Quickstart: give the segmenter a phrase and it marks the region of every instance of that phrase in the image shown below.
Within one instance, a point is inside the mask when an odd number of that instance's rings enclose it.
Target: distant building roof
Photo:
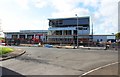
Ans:
[[[48,30],[20,30],[20,32],[48,32]]]
[[[62,20],[65,19],[63,20],[68,19],[76,19],[78,17],[69,17],[70,18],[48,18],[48,20],[57,20],[58,19]],[[79,20],[81,18],[90,18],[90,16],[86,16],[84,17],[79,17],[78,16]]]
[[[31,33],[43,33],[41,32],[46,33],[49,31],[47,30],[20,30],[20,32],[4,32],[5,34],[9,33],[7,34],[18,34]]]

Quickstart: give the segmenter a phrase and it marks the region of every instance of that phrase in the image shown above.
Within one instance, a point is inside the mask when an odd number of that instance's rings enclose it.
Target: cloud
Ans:
[[[27,4],[29,4],[29,0],[13,0],[16,1],[17,4],[23,9],[29,9],[29,5]]]
[[[118,13],[120,13],[120,2],[119,1],[118,8]],[[120,32],[120,22],[118,22],[118,32]],[[118,16],[118,21],[120,21],[120,14]]]
[[[80,2],[82,1],[78,0],[73,0],[75,1],[71,0],[58,0],[60,1],[56,0],[51,0],[52,6],[55,10],[52,14],[53,19],[54,18],[57,17],[55,18],[62,17],[75,17],[75,14],[78,14],[78,16],[84,16],[89,15],[89,10],[85,8],[81,7],[78,7]]]
[[[100,26],[98,23],[98,26],[102,27],[101,31],[106,34],[106,33],[110,33],[111,35],[112,32],[116,33],[118,29],[118,5],[117,7],[118,3],[118,0],[113,0],[115,1],[111,0],[101,0],[101,5],[99,9],[98,8],[98,12],[96,12],[96,18],[98,21],[101,17],[101,19],[104,18],[103,21],[103,23],[102,21]],[[96,24],[97,26],[97,23]]]
[[[90,6],[94,8],[98,8],[99,5],[101,0],[79,0],[82,4],[83,2],[84,7]]]
[[[48,4],[49,3],[45,0],[32,0],[33,3],[35,7],[39,8],[43,8],[47,6]]]
[[[59,12],[60,11],[52,13],[52,17],[55,18],[61,18],[64,17],[62,18],[67,17],[76,17],[75,14],[78,14],[78,16],[88,16],[89,12],[87,9],[81,8],[77,8],[75,9],[66,11],[62,12],[63,11]]]
[[[56,18],[71,17],[75,17],[75,14],[78,14],[78,16],[90,16],[94,25],[94,30],[95,34],[99,34],[104,33],[104,34],[113,32],[117,32],[118,24],[118,7],[117,5],[119,0],[73,0],[75,1],[71,0],[0,0],[0,11],[1,9],[0,15],[0,19],[2,19],[2,23],[1,25],[4,30],[10,30],[14,31],[24,29],[48,29],[48,18]]]
[[[101,5],[98,11],[99,11],[102,16],[108,16],[109,18],[110,15],[114,13],[115,14],[117,14],[118,6],[117,7],[118,3],[118,0],[101,0]]]
[[[53,6],[56,10],[57,11],[61,12],[66,11],[68,11],[74,8],[75,7],[74,2],[74,0],[72,3],[72,0],[51,0],[52,5],[50,6]]]

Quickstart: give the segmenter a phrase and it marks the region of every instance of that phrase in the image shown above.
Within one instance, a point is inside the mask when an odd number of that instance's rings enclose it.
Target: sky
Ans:
[[[5,32],[14,32],[22,30],[48,30],[49,25],[48,24],[48,19],[51,18],[61,18],[76,17],[75,15],[76,13],[79,17],[90,16],[91,22],[90,21],[90,26],[91,26],[93,22],[93,33],[96,34],[108,34],[117,33],[118,31],[118,3],[120,0],[0,0],[0,23],[1,29]]]

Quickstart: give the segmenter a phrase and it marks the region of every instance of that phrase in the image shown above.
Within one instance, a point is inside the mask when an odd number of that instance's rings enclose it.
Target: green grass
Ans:
[[[4,47],[0,46],[0,55],[1,55],[15,51],[14,50],[14,49],[6,47]]]

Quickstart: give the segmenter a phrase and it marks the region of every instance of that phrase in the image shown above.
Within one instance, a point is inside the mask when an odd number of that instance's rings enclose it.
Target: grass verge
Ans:
[[[1,55],[15,51],[14,50],[14,49],[7,47],[0,46],[0,55]]]

